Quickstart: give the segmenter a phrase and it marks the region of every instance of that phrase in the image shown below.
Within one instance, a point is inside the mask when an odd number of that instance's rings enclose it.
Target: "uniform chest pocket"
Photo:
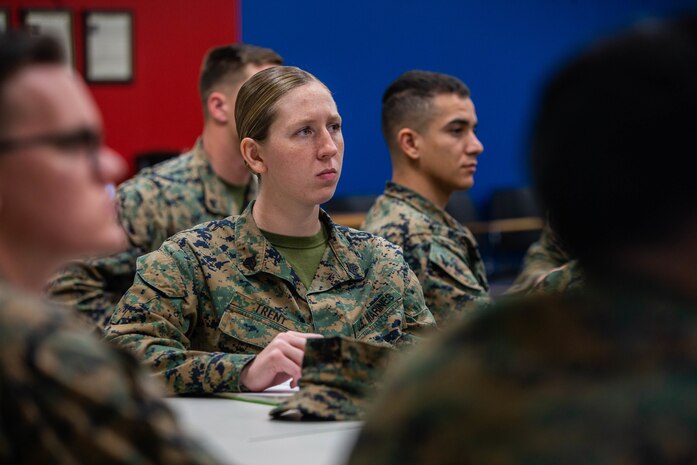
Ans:
[[[291,330],[304,332],[308,329],[296,323],[291,316],[276,308],[265,305],[261,302],[257,302],[239,294],[234,301],[229,303],[221,318],[218,328],[222,333],[241,342],[263,349],[277,334]]]
[[[458,283],[468,288],[475,290],[484,292],[484,289],[470,269],[465,259],[449,249],[447,246],[434,241],[431,245],[429,256],[429,265],[436,268]]]
[[[222,333],[239,341],[260,348],[264,348],[278,334],[287,330],[282,325],[271,323],[253,314],[240,309],[229,308],[223,315],[220,321],[218,328]]]

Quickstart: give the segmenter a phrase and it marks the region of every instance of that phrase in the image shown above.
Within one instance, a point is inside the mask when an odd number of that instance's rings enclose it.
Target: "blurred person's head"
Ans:
[[[236,109],[237,127],[241,140],[242,154],[250,169],[260,177],[260,194],[309,206],[322,204],[333,196],[341,172],[344,144],[341,128],[341,118],[331,93],[325,85],[310,73],[295,67],[280,66],[259,72],[244,84],[239,93]]]
[[[125,244],[125,236],[117,221],[114,205],[106,189],[106,184],[116,182],[125,170],[124,162],[103,145],[100,113],[82,80],[64,64],[63,53],[54,40],[44,37],[32,37],[23,33],[10,33],[0,36],[0,274],[16,284],[28,288],[41,286],[46,275],[69,259],[88,254],[107,253],[117,250]]]
[[[622,34],[594,45],[570,63],[551,80],[544,93],[535,128],[532,149],[533,176],[540,199],[549,210],[553,226],[569,249],[590,272],[598,272],[616,266],[626,266],[645,254],[668,247],[683,247],[694,242],[693,236],[697,222],[697,186],[691,164],[696,145],[693,139],[697,125],[697,23],[694,17],[669,22],[661,21],[645,22]]]
[[[416,70],[411,70],[399,76],[384,92],[382,100],[382,127],[383,135],[390,151],[395,181],[405,180],[407,184],[435,202],[445,204],[453,192],[473,187],[478,155],[484,150],[475,133],[478,120],[469,89],[461,80],[446,74]]]

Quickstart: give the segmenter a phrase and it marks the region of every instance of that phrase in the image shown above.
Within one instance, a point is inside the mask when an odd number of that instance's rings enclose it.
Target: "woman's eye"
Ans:
[[[341,130],[341,126],[339,123],[329,124],[329,130],[332,132],[338,132]]]
[[[312,130],[308,127],[307,127],[300,129],[298,132],[299,135],[307,136],[312,134]]]

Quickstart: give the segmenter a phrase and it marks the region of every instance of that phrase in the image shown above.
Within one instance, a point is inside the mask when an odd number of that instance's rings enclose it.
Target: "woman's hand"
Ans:
[[[324,337],[319,334],[288,331],[277,335],[252,361],[243,368],[240,377],[241,384],[250,391],[258,392],[291,379],[291,387],[296,387],[301,376],[302,364],[304,353],[305,343],[308,338],[319,338]]]

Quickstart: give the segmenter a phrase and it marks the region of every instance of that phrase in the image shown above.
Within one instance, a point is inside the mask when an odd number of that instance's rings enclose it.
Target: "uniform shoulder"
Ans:
[[[188,152],[151,167],[145,168],[119,186],[118,190],[127,192],[149,187],[154,184],[158,185],[176,183],[186,183],[195,178],[197,173],[192,169],[193,157],[193,152]]]
[[[191,165],[194,161],[194,152],[190,151],[181,154],[170,159],[147,168],[143,169],[136,177],[140,176],[147,177],[170,177],[174,175],[183,175],[190,169]]]
[[[486,305],[480,311],[467,315],[453,326],[446,329],[440,338],[436,338],[425,345],[419,356],[415,356],[409,368],[403,367],[414,376],[431,376],[441,369],[449,370],[462,365],[465,358],[495,356],[497,360],[496,367],[488,367],[487,371],[502,376],[510,376],[522,366],[521,354],[543,354],[552,347],[546,345],[555,342],[555,338],[568,327],[569,322],[559,319],[559,314],[576,307],[581,303],[558,296],[512,296],[502,298],[496,303]],[[527,368],[547,366],[536,355],[526,360]],[[540,337],[540,333],[551,337]],[[547,360],[551,366],[553,361]],[[569,341],[569,345],[576,343]]]
[[[364,255],[368,253],[378,256],[384,257],[397,255],[401,257],[402,253],[401,247],[388,240],[381,236],[365,231],[339,225],[335,225],[337,233],[345,239],[351,249]]]
[[[225,249],[234,241],[236,220],[239,216],[231,216],[225,218],[201,223],[190,228],[180,231],[169,238],[163,245],[175,243],[181,247],[184,244],[190,244],[191,246],[204,248],[221,247]]]
[[[431,234],[433,220],[427,215],[412,206],[404,200],[387,196],[381,196],[376,203],[369,211],[366,217],[364,226],[366,230],[377,235],[389,238],[399,238],[407,241],[409,237],[427,235]]]

